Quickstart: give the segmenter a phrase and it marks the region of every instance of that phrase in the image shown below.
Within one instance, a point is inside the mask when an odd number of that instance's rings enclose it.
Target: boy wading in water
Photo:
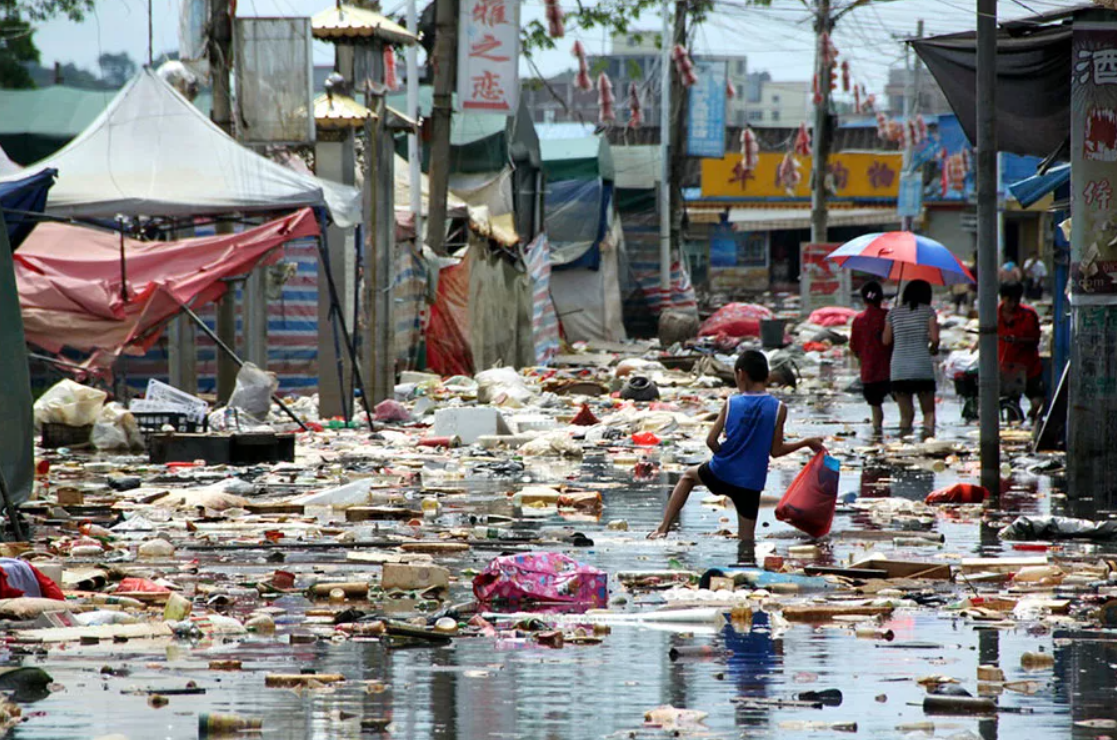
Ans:
[[[787,414],[784,404],[766,392],[769,369],[766,356],[754,349],[740,354],[735,367],[735,379],[739,393],[727,400],[707,438],[707,445],[714,454],[707,463],[687,469],[677,484],[667,504],[661,525],[647,536],[651,539],[664,537],[684,506],[694,486],[704,484],[714,495],[730,497],[737,511],[743,561],[749,560],[744,555],[753,545],[761,492],[766,484],[770,457],[778,458],[805,448],[818,452],[824,448],[822,438],[813,437],[790,443],[784,440],[784,426]]]

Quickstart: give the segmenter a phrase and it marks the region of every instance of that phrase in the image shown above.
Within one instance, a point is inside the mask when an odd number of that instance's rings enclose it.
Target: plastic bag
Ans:
[[[1117,539],[1117,520],[1108,520],[1097,522],[1085,519],[1055,516],[1041,517],[1019,516],[999,533],[1000,539],[1021,541],[1034,540],[1086,539],[1095,540],[1110,540]]]
[[[118,403],[112,402],[103,407],[92,430],[90,440],[97,450],[106,450],[140,448],[144,446],[143,438],[133,414]]]
[[[590,604],[599,607],[606,607],[608,596],[608,575],[599,569],[580,563],[562,553],[534,552],[495,558],[473,581],[474,594],[481,602],[489,602],[495,599],[514,602],[523,601]]]
[[[822,451],[817,453],[792,482],[775,509],[775,518],[788,523],[815,538],[819,538],[830,532],[838,493],[840,464],[837,459]]]
[[[42,423],[58,423],[78,427],[91,425],[96,422],[107,397],[106,392],[85,386],[65,378],[47,390],[34,404],[34,420],[37,429]]]
[[[951,486],[934,491],[925,498],[925,504],[976,504],[981,503],[986,499],[987,491],[983,486],[964,483],[957,483]]]
[[[724,334],[730,337],[760,337],[760,321],[773,318],[772,312],[766,307],[754,304],[738,303],[730,303],[718,310],[703,323],[699,331],[699,336],[716,336],[720,334]]]
[[[478,384],[477,395],[478,402],[482,404],[508,405],[515,407],[524,405],[533,397],[533,393],[528,389],[522,377],[515,369],[506,367],[487,370],[476,374],[475,378]]]
[[[278,379],[275,374],[264,371],[252,363],[245,363],[238,372],[233,393],[229,401],[228,406],[240,409],[256,419],[265,420],[270,412],[272,395],[278,390]]]

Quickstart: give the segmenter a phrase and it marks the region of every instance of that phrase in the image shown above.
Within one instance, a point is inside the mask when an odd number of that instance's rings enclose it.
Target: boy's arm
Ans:
[[[823,438],[817,437],[806,438],[793,443],[786,442],[784,438],[784,427],[787,413],[785,405],[781,401],[777,417],[770,456],[777,458],[785,456],[807,447],[816,452],[824,450]]]
[[[720,449],[720,438],[725,426],[729,401],[727,400],[723,406],[716,420],[707,437],[706,443],[709,449],[716,454]]]

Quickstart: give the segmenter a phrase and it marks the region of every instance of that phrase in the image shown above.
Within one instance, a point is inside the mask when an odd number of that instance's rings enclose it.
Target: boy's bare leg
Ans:
[[[666,535],[670,527],[674,523],[686,502],[693,488],[701,482],[698,473],[698,467],[694,466],[686,469],[676,485],[668,501],[661,524],[655,531],[649,534],[649,538],[662,537]]]
[[[883,407],[879,405],[869,407],[871,410],[871,419],[873,434],[878,436],[882,434],[883,422]]]
[[[737,559],[737,563],[742,565],[755,566],[756,564],[755,539],[740,539],[738,543]],[[744,522],[742,518],[738,520]],[[752,523],[755,524],[755,519]]]

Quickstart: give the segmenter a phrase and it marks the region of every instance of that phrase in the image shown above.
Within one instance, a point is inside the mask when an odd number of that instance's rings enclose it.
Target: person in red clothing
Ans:
[[[884,344],[882,338],[887,319],[887,311],[882,308],[883,290],[879,282],[871,281],[862,286],[861,294],[867,308],[855,317],[852,323],[850,349],[860,362],[860,373],[864,397],[871,409],[873,433],[880,436],[883,426],[883,403],[890,392],[890,374],[892,347]]]
[[[1008,282],[1000,287],[1001,302],[998,308],[998,355],[1003,389],[1011,392],[1015,385],[1018,389],[1023,382],[1023,391],[1030,401],[1030,416],[1034,419],[1041,411],[1045,402],[1045,389],[1042,374],[1042,364],[1039,354],[1041,331],[1039,316],[1033,308],[1021,303],[1025,287],[1019,282]]]

